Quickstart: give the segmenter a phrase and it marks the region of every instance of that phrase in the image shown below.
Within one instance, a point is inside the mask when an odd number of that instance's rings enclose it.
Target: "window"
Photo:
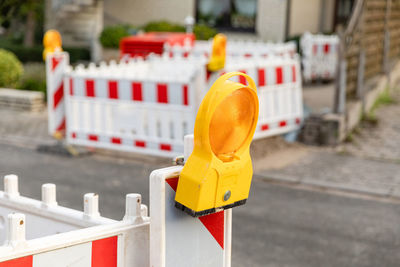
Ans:
[[[342,24],[346,24],[352,13],[352,9],[354,4],[354,0],[336,0],[336,8],[335,25]]]
[[[257,7],[257,0],[196,0],[196,18],[198,23],[203,23],[217,28],[221,30],[236,31],[246,31],[255,32],[255,26]]]

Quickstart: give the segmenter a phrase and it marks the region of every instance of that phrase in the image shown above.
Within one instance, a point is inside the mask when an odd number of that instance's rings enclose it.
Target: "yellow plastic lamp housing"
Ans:
[[[244,204],[248,198],[253,172],[249,149],[257,125],[258,113],[258,103],[257,91],[254,81],[244,73],[232,72],[221,76],[212,86],[201,103],[195,123],[194,134],[194,149],[184,166],[181,172],[175,197],[176,207],[195,217],[206,215],[224,209]],[[229,78],[239,75],[245,77],[248,85],[230,81]]]
[[[55,30],[48,30],[45,34],[43,38],[43,44],[44,48],[43,55],[43,59],[46,60],[46,58],[47,54],[56,52],[57,51],[62,51],[62,40],[61,36],[59,32]]]
[[[227,39],[225,35],[220,33],[213,38],[212,51],[209,63],[208,62],[207,69],[212,72],[217,71],[223,69],[225,65],[226,53],[226,47]]]

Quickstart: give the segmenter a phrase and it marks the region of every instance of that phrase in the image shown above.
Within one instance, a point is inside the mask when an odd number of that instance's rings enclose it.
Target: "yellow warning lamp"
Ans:
[[[62,51],[62,41],[61,36],[59,32],[55,30],[48,30],[45,34],[43,40],[44,49],[43,54],[43,59],[45,62],[47,54],[56,52],[57,51]]]
[[[232,72],[219,77],[212,86],[201,103],[195,122],[194,135],[194,149],[181,171],[175,198],[175,206],[193,216],[198,217],[236,206],[244,204],[248,197],[253,172],[249,149],[256,127],[258,116],[258,103],[257,90],[254,82],[248,75],[237,72]],[[243,76],[247,80],[248,86],[228,80],[235,76]]]
[[[211,57],[209,62],[207,66],[208,70],[214,72],[212,71],[217,71],[223,69],[225,65],[226,53],[226,47],[227,39],[225,35],[220,33],[215,36],[213,40]]]

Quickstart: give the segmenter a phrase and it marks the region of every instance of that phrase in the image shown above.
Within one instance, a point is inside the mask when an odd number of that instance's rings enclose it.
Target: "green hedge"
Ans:
[[[185,32],[185,27],[179,24],[172,23],[167,21],[155,21],[147,24],[142,27],[143,30],[147,32]],[[195,25],[193,30],[197,40],[207,40],[213,37],[218,33],[216,29],[203,24],[198,24],[196,25]]]
[[[42,54],[43,52],[43,46],[39,45],[36,45],[30,48],[24,46],[20,44],[16,44],[9,40],[5,39],[0,39],[0,48],[13,52],[21,62],[25,63],[28,62],[43,62]],[[86,61],[90,60],[90,49],[86,48],[64,47],[66,48],[62,48],[69,53],[71,64],[79,61]]]
[[[19,80],[23,73],[23,67],[21,63],[13,53],[9,51],[2,49],[0,49],[0,87],[13,88],[17,86]]]
[[[115,25],[104,28],[100,36],[100,41],[103,47],[108,48],[119,48],[119,43],[122,38],[130,35],[136,33],[138,29],[132,26],[128,25]],[[141,27],[140,29],[146,32],[185,32],[185,27],[182,25],[165,21],[153,21]],[[194,30],[193,30],[197,40],[207,40],[213,37],[218,33],[216,29],[207,26],[202,24],[194,25]]]
[[[102,32],[100,36],[100,43],[101,43],[103,47],[110,48],[119,48],[119,43],[122,38],[130,35],[130,31],[131,27],[126,25],[117,25],[113,26],[105,27]]]
[[[181,25],[168,22],[169,21],[152,21],[154,22],[150,22],[142,27],[142,29],[146,32],[185,32],[185,27]]]

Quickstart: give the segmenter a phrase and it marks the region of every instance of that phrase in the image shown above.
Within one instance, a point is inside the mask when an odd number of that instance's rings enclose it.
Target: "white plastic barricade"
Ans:
[[[51,184],[45,184],[42,188],[42,201],[35,200],[20,196],[18,192],[18,181],[15,175],[8,175],[4,179],[5,191],[0,193],[0,240],[4,245],[0,247],[0,267],[50,267],[54,266],[65,267],[69,266],[96,267],[102,266],[113,267],[133,267],[149,266],[149,228],[150,220],[147,216],[147,207],[141,204],[141,194],[127,194],[126,199],[126,212],[122,221],[117,221],[101,217],[98,211],[98,195],[91,193],[84,195],[84,211],[82,212],[58,206],[55,200],[55,186]]]
[[[250,60],[228,60],[225,69],[213,75],[210,79],[210,84],[220,75],[232,71],[237,71],[245,73],[252,77],[256,84],[258,90],[259,108],[259,116],[258,123],[254,137],[255,139],[282,134],[300,129],[303,118],[302,84],[301,80],[300,65],[298,57],[287,58],[276,57],[267,59],[260,59],[256,61]],[[237,76],[235,81],[245,84],[246,80],[242,77]]]
[[[319,79],[334,79],[336,74],[338,61],[338,50],[339,40],[338,36],[334,35],[313,35],[309,33],[305,33],[301,38],[300,43],[301,48],[303,57],[302,59],[303,69],[303,76],[306,81],[311,81]]]
[[[82,267],[184,267],[188,266],[199,267],[231,267],[232,212],[230,209],[197,218],[192,217],[175,207],[174,198],[182,165],[152,171],[150,178],[150,196],[151,218],[147,216],[147,207],[141,203],[141,194],[126,194],[125,215],[121,222],[101,217],[98,211],[98,194],[89,193],[84,195],[84,212],[57,206],[54,184],[45,184],[42,188],[42,202],[21,196],[18,192],[18,178],[14,175],[7,175],[4,180],[4,192],[0,190],[0,242],[5,245],[0,246],[0,267],[67,267],[71,266]],[[193,137],[187,136],[185,140],[185,159],[189,156],[193,147]]]
[[[293,57],[297,52],[297,46],[295,42],[277,43],[270,43],[247,41],[234,41],[230,40],[227,43],[226,52],[227,58],[258,58],[262,57],[265,58],[271,56],[286,56]],[[212,40],[208,41],[196,41],[194,46],[181,46],[179,45],[171,46],[167,43],[164,47],[164,52],[168,54],[171,57],[179,57],[177,58],[185,57],[204,58],[208,58],[211,53],[212,47]]]
[[[198,103],[197,92],[203,83],[202,71],[197,69],[195,64],[177,60],[173,61],[167,60],[171,65],[165,66],[165,60],[158,58],[145,62],[121,63],[117,66],[90,66],[86,69],[80,67],[66,74],[64,84],[66,91],[67,130],[67,142],[70,144],[122,150],[169,157],[176,156],[183,152],[183,136],[191,132],[194,126],[194,121]],[[178,66],[171,67],[175,61]]]
[[[151,259],[150,266],[155,267],[184,267],[188,266],[199,267],[203,266],[216,267],[230,267],[231,247],[232,210],[230,209],[197,218],[192,217],[185,213],[175,207],[175,194],[179,178],[179,173],[183,167],[177,166],[154,171],[151,175],[150,180],[150,209],[151,215],[150,238],[150,247]]]
[[[57,52],[52,54],[48,54],[46,60],[46,80],[47,92],[48,114],[48,131],[50,135],[54,135],[57,133],[63,133],[65,129],[65,110],[63,81],[65,72],[69,65],[69,57],[68,53],[64,52]]]

